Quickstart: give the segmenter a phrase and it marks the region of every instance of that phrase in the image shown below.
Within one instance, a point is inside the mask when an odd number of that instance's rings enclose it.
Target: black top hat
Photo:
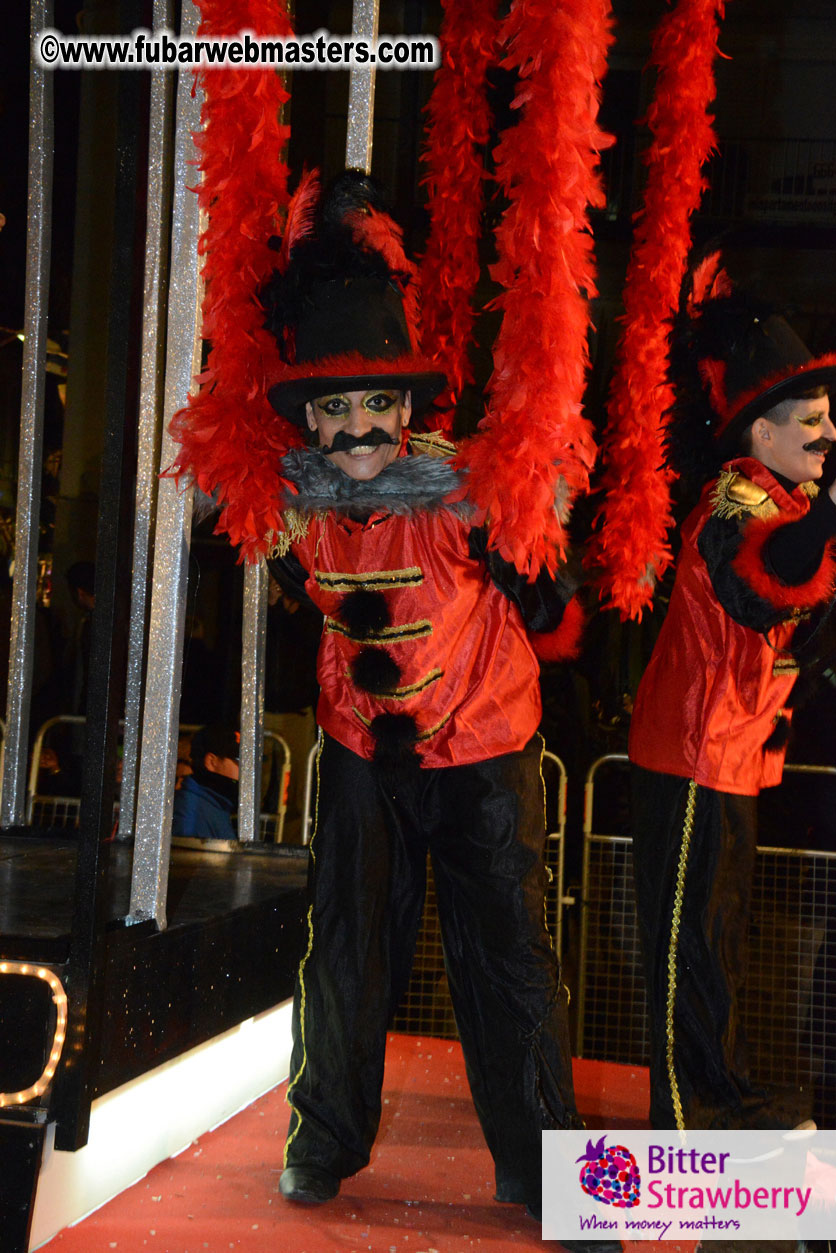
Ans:
[[[305,425],[305,403],[334,391],[392,387],[411,391],[413,412],[420,414],[445,387],[445,374],[418,351],[414,293],[415,273],[403,252],[397,227],[377,206],[379,199],[372,181],[352,170],[339,178],[319,205],[317,217],[299,213],[291,202],[282,250],[286,258],[260,293],[267,315],[266,326],[276,337],[286,368],[267,394],[272,405],[282,415],[300,425]],[[311,200],[312,176],[307,176],[294,197]]]
[[[773,313],[761,316],[751,311],[739,311],[738,325],[724,357],[719,359],[720,370],[715,370],[713,359],[705,358],[699,365],[709,387],[710,398],[718,416],[717,435],[728,441],[733,434],[739,435],[757,418],[785,399],[798,396],[820,386],[829,387],[836,381],[836,353],[815,357],[783,316]]]
[[[705,473],[712,473],[717,463],[738,451],[742,434],[759,417],[787,398],[799,397],[819,387],[832,387],[836,381],[836,352],[815,357],[783,315],[748,292],[734,287],[722,266],[719,252],[708,256],[686,279],[681,310],[672,336],[671,363],[677,394],[669,438],[671,459],[682,474],[696,469],[692,461],[703,461]]]

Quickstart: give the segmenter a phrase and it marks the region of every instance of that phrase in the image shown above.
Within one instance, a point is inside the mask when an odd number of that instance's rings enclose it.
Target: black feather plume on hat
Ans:
[[[670,341],[670,374],[675,394],[666,433],[666,451],[668,461],[686,487],[698,487],[716,474],[720,467],[736,450],[728,440],[719,440],[716,434],[720,419],[711,402],[709,389],[700,367],[707,361],[723,361],[728,353],[738,350],[742,324],[748,318],[760,315],[766,317],[773,310],[738,288],[693,307],[692,298],[694,274],[692,270],[683,286],[679,312],[673,326]]]
[[[306,231],[287,249],[286,269],[277,268],[258,294],[265,312],[265,328],[274,335],[286,360],[293,360],[292,351],[285,332],[300,321],[309,307],[312,288],[321,283],[359,278],[374,279],[385,285],[400,276],[394,275],[380,252],[363,246],[358,240],[352,222],[356,215],[374,209],[386,213],[382,191],[370,177],[361,171],[348,170],[336,178],[323,193],[315,210],[309,217]],[[305,189],[300,185],[299,193],[305,195]]]
[[[276,339],[283,368],[267,392],[271,404],[282,416],[305,428],[307,403],[333,391],[393,387],[411,394],[412,419],[424,415],[447,383],[435,360],[421,352],[418,268],[406,257],[399,228],[383,208],[383,197],[377,185],[362,171],[345,171],[320,198],[317,173],[306,174],[292,198],[275,271],[259,292],[267,329]]]

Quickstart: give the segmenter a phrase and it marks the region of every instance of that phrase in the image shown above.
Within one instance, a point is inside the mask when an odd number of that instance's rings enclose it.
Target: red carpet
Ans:
[[[144,1179],[75,1226],[65,1230],[41,1248],[53,1253],[302,1253],[456,1253],[543,1249],[539,1228],[520,1207],[493,1202],[492,1164],[472,1107],[459,1044],[446,1040],[392,1035],[388,1046],[381,1131],[369,1167],[345,1183],[337,1200],[314,1210],[288,1205],[277,1192],[287,1118],[283,1084],[172,1159],[156,1167]],[[590,1126],[640,1126],[647,1101],[647,1073],[639,1068],[584,1061],[574,1063],[579,1107]],[[665,1253],[693,1253],[694,1243],[664,1244]],[[628,1244],[629,1253],[661,1248],[658,1242]]]

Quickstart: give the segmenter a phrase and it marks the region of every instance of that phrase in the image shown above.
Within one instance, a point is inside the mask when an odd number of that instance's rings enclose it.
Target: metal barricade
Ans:
[[[553,815],[556,820],[555,829],[548,832],[548,827],[552,824],[547,821],[547,830],[545,850],[545,859],[550,881],[547,897],[546,915],[558,957],[562,956],[563,930],[563,910],[575,903],[575,897],[565,894],[564,885],[566,812],[567,800],[567,774],[562,759],[546,749],[543,755],[543,779],[547,802],[547,818],[552,816],[549,812],[549,799],[555,792],[550,792],[547,777],[550,770],[558,775],[556,809]]]
[[[312,745],[307,757],[301,832],[303,845],[308,845],[312,836],[315,819],[315,810],[312,814],[312,801],[317,754],[318,754],[322,732],[318,731],[317,743]]]
[[[270,731],[263,731],[263,743],[265,756],[269,744],[274,745],[274,751],[281,752],[281,775],[279,784],[278,803],[276,812],[266,812],[262,810],[259,815],[259,833],[261,840],[267,842],[282,843],[287,807],[288,790],[292,765],[290,748],[285,739],[280,734]]]
[[[81,800],[79,796],[48,793],[38,786],[43,756],[52,732],[61,727],[85,728],[86,719],[80,715],[59,715],[48,720],[40,727],[33,746],[27,792],[26,825],[57,829],[78,827]],[[281,774],[277,807],[275,811],[259,812],[259,838],[266,843],[280,843],[283,837],[286,811],[287,791],[291,768],[291,753],[286,740],[278,733],[266,731],[264,735],[265,748],[270,741],[281,756]],[[199,729],[198,724],[179,724],[179,736],[190,735]],[[119,820],[119,800],[114,799],[114,822]]]
[[[578,1011],[576,1050],[578,1056],[604,1057],[608,1060],[647,1064],[647,1012],[634,899],[630,837],[623,835],[599,835],[594,833],[595,779],[599,771],[614,764],[627,767],[627,754],[606,754],[592,764],[585,779],[579,964],[577,993]]]
[[[38,786],[44,752],[51,734],[58,728],[78,728],[82,737],[87,718],[80,715],[59,715],[44,722],[39,729],[34,742],[29,771],[25,817],[26,825],[61,829],[78,827],[81,803],[80,790],[80,778],[76,781],[77,785],[72,794],[47,792]],[[115,798],[113,808],[114,821],[118,820],[119,804]],[[83,754],[83,746],[79,745],[78,758]],[[124,724],[120,722],[120,731]]]
[[[836,994],[836,851],[757,846],[753,883],[748,981],[741,1000],[741,1015],[750,1045],[752,1072],[761,1083],[800,1083],[815,1089],[817,1117],[827,1125],[836,1125],[836,1042],[832,1028]],[[577,1055],[632,1064],[648,1064],[647,1009],[633,890],[631,840],[628,834],[606,834],[596,830],[596,788],[601,770],[627,766],[626,754],[608,754],[591,765],[585,787],[582,907],[579,965]],[[784,775],[836,777],[836,767],[787,764]]]

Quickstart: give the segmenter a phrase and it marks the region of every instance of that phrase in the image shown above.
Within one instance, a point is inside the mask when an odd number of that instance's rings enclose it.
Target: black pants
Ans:
[[[752,879],[756,846],[756,798],[718,792],[677,777],[631,767],[633,851],[637,908],[648,996],[650,1027],[651,1124],[657,1128],[674,1128],[680,1118],[686,1128],[791,1127],[807,1112],[797,1088],[769,1094],[750,1080],[745,1037],[740,1017],[740,993],[747,971]]]
[[[545,922],[544,811],[538,738],[522,751],[473,765],[388,775],[326,736],[319,756],[314,835],[312,839],[308,946],[300,965],[294,1007],[294,1041],[289,1098],[292,1108],[285,1164],[315,1163],[344,1178],[367,1164],[379,1123],[386,1029],[407,985],[424,896],[427,849],[431,852],[448,979],[474,1103],[495,1163],[498,1195],[504,1200],[537,1201],[541,1190],[541,1129],[577,1125],[567,1027],[567,998]]]

